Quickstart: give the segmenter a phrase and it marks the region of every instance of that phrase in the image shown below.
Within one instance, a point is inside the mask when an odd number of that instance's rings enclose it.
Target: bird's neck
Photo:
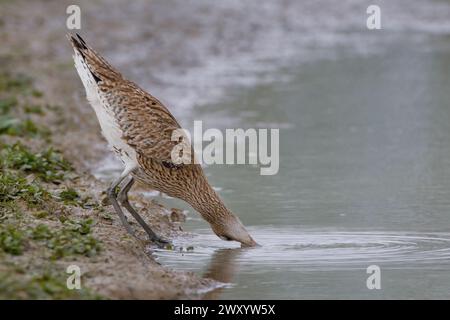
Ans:
[[[209,186],[208,191],[200,195],[194,199],[191,203],[192,207],[199,212],[206,221],[211,224],[225,224],[229,217],[234,215],[228,210],[222,200],[213,188]]]
[[[191,192],[187,193],[190,195],[186,200],[195,210],[199,212],[206,221],[211,224],[225,224],[230,217],[235,215],[231,211],[227,209],[224,203],[217,193],[208,182],[204,176],[202,174],[192,187]]]

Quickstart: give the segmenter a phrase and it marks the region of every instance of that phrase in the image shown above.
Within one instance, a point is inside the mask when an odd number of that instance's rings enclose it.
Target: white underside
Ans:
[[[80,54],[76,52],[74,56],[75,66],[85,88],[87,98],[95,112],[101,127],[103,136],[105,137],[111,149],[119,156],[123,163],[127,172],[137,166],[136,151],[126,143],[123,138],[123,133],[119,126],[111,109],[106,99],[101,99],[100,92],[96,83],[86,64]],[[118,152],[119,149],[122,152]]]

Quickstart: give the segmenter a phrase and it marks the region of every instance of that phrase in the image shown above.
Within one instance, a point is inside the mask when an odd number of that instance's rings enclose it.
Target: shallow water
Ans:
[[[160,250],[156,254],[160,262],[173,268],[200,272],[207,277],[230,285],[209,293],[202,298],[244,299],[249,297],[258,299],[269,298],[275,299],[310,298],[415,298],[442,298],[448,296],[448,288],[450,260],[450,233],[415,233],[359,231],[341,231],[333,229],[317,229],[252,227],[250,231],[264,245],[254,249],[242,249],[237,246],[233,247],[210,234],[209,230],[196,230],[196,236],[174,240],[175,251]],[[380,266],[382,275],[381,290],[368,290],[366,284],[366,268],[374,264]]]
[[[208,82],[215,86],[226,83],[227,89],[219,102],[196,105],[186,113],[174,111],[183,116],[181,123],[188,128],[192,120],[204,120],[204,127],[231,128],[280,128],[280,172],[274,176],[260,176],[258,168],[250,166],[210,166],[205,168],[210,180],[228,205],[241,219],[262,247],[251,249],[240,249],[237,244],[222,241],[213,235],[206,223],[191,209],[186,227],[192,236],[174,240],[175,250],[159,250],[154,254],[162,264],[178,269],[194,271],[227,284],[224,288],[208,293],[204,298],[326,298],[450,298],[450,48],[448,44],[450,5],[437,1],[430,5],[419,1],[420,8],[408,7],[409,2],[397,1],[387,11],[386,30],[370,34],[360,28],[359,7],[347,0],[345,8],[313,10],[312,18],[297,24],[295,15],[289,21],[290,11],[285,11],[288,27],[275,29],[274,39],[290,29],[289,39],[302,46],[297,52],[292,45],[282,47],[289,55],[265,57],[258,64],[271,64],[270,76],[259,82],[253,78],[250,83],[237,81],[250,78],[250,69],[243,71],[208,67],[201,86],[192,81],[190,89],[208,97]],[[381,269],[381,290],[368,290],[366,268],[377,264]],[[182,202],[160,197],[165,204],[187,208]],[[107,161],[99,166],[106,169],[96,175],[109,176]],[[272,49],[256,46],[259,53],[278,52]],[[203,78],[199,67],[192,77]],[[235,89],[227,85],[236,81]],[[188,81],[189,75],[178,81]]]
[[[179,240],[182,247],[194,246],[193,252],[161,251],[157,255],[161,263],[178,268],[202,272],[233,285],[208,298],[448,298],[450,293],[450,165],[450,93],[449,52],[429,53],[416,50],[406,42],[384,54],[370,57],[347,57],[303,65],[290,76],[291,80],[234,92],[233,100],[200,108],[203,117],[208,116],[210,126],[220,126],[220,117],[214,115],[215,109],[239,126],[250,127],[264,124],[281,125],[280,141],[281,165],[279,174],[271,177],[259,175],[259,170],[250,166],[225,167],[211,166],[206,169],[211,179],[228,205],[240,216],[262,247],[252,250],[223,250],[234,245],[216,239],[193,212],[187,228],[200,235],[191,239]],[[382,290],[368,290],[366,286],[366,268],[373,264],[380,266],[382,275]]]

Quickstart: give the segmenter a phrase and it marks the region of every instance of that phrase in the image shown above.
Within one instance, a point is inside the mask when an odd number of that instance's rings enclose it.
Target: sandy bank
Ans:
[[[0,136],[2,145],[2,181],[5,187],[1,194],[2,207],[0,213],[2,220],[0,258],[0,297],[5,298],[69,298],[154,299],[199,298],[198,292],[207,292],[217,283],[186,272],[179,272],[162,267],[153,259],[146,240],[138,241],[129,237],[110,206],[104,205],[104,193],[108,183],[95,179],[90,172],[93,163],[97,163],[108,152],[93,112],[85,100],[82,87],[73,67],[70,48],[65,38],[65,5],[59,1],[18,2],[3,1],[0,5],[0,39],[2,43],[0,50],[1,72],[4,84],[0,96],[3,105],[15,99],[2,115],[7,127]],[[133,194],[133,202],[145,219],[164,237],[171,238],[182,232],[182,226],[171,218],[172,210]],[[27,161],[36,161],[48,147],[56,148],[69,163],[72,169],[54,169],[62,172],[57,180],[41,174],[37,168],[29,169],[9,159],[25,154]],[[69,292],[64,288],[65,272],[68,265],[78,265],[82,273],[82,285],[89,293],[81,294]],[[12,184],[20,183],[38,188],[43,200],[33,201],[35,189],[13,192]],[[105,31],[110,28],[109,23],[101,23],[91,28]],[[107,42],[99,40],[98,46],[101,50]],[[154,55],[163,57],[163,51]],[[86,20],[93,19],[91,12]],[[30,129],[30,123],[38,129]],[[145,239],[144,233],[140,233],[141,239]]]

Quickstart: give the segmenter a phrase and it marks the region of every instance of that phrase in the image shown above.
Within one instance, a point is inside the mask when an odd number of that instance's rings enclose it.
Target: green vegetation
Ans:
[[[2,72],[0,75],[0,92],[16,93],[29,94],[36,90],[32,86],[32,81],[29,77],[22,74],[12,75],[7,72]]]
[[[18,103],[17,99],[14,97],[7,97],[9,98],[0,99],[0,114],[3,115],[4,115],[10,112],[12,108],[14,108]]]
[[[97,211],[101,211],[102,207],[100,206],[98,202],[92,200],[92,198],[88,196],[86,197],[82,197],[78,192],[78,191],[72,188],[65,188],[64,190],[60,191],[57,197],[60,201],[62,201],[65,205],[69,205],[76,206],[86,209],[91,209],[89,208],[96,209]]]
[[[23,120],[9,116],[2,116],[0,119],[0,134],[6,134],[12,136],[20,136],[24,137],[29,136],[37,136],[39,135],[43,137],[48,137],[50,133],[47,129],[37,126],[31,119],[27,119]]]
[[[76,221],[74,220],[68,220],[64,222],[62,228],[55,230],[50,229],[46,224],[40,224],[32,230],[31,237],[47,247],[51,252],[51,259],[59,259],[68,256],[74,255],[95,256],[100,250],[100,244],[95,238],[91,236],[91,225],[93,221],[90,219]]]
[[[43,92],[40,91],[36,89],[34,89],[31,91],[31,95],[34,97],[38,98],[43,97]]]
[[[58,225],[50,227],[42,223],[33,228],[22,223],[23,214],[16,214],[20,211],[18,200],[22,200],[30,211],[34,208],[41,209],[32,216],[42,219],[48,218],[50,214],[44,209],[57,200],[63,201],[65,205],[79,205],[80,197],[76,189],[68,188],[60,192],[58,196],[54,196],[35,180],[30,182],[22,174],[30,172],[36,173],[47,181],[55,177],[54,173],[48,174],[54,170],[55,164],[59,171],[61,167],[60,160],[54,161],[50,155],[39,157],[26,151],[21,147],[12,146],[4,149],[16,156],[11,162],[9,157],[2,158],[5,167],[16,169],[15,175],[11,172],[1,172],[0,177],[0,202],[3,208],[0,212],[0,250],[6,253],[17,255],[22,254],[27,244],[34,241],[34,246],[39,246],[47,248],[51,259],[58,259],[68,256],[75,255],[94,256],[100,249],[100,244],[91,234],[92,219],[84,219],[78,220],[70,219],[64,216],[60,216]],[[25,153],[27,161],[23,161],[23,153]]]
[[[0,300],[9,299],[101,299],[101,297],[93,293],[89,290],[83,287],[79,290],[69,290],[66,285],[65,270],[58,270],[58,272],[52,268],[49,270],[44,270],[36,274],[36,273],[29,276],[25,274],[24,270],[19,270],[20,273],[15,270],[10,270],[0,273]]]
[[[44,109],[52,113],[52,107],[36,101],[44,95],[32,86],[32,80],[25,76],[0,72],[0,295],[0,299],[95,299],[100,298],[86,289],[76,290],[68,290],[66,284],[67,275],[58,261],[66,261],[80,256],[89,257],[97,255],[101,249],[100,242],[92,234],[93,219],[75,217],[71,214],[73,207],[90,208],[97,208],[98,204],[87,197],[82,197],[76,189],[69,187],[60,188],[62,183],[71,178],[72,166],[58,151],[48,145],[50,132],[35,122],[46,113]],[[24,267],[17,267],[17,259],[24,259],[28,265]],[[42,264],[46,266],[43,270]]]
[[[24,108],[25,113],[33,114],[44,115],[45,113],[41,105],[36,104],[34,105],[25,105]]]
[[[43,187],[35,182],[28,182],[25,178],[9,173],[5,172],[0,174],[0,203],[3,203],[20,199],[26,202],[29,207],[34,207],[41,204],[45,201],[49,200],[50,196],[50,193],[46,191]]]
[[[72,169],[70,163],[66,161],[60,153],[50,148],[38,153],[33,153],[21,143],[16,143],[12,145],[6,145],[0,153],[0,160],[3,168],[9,169],[20,170],[27,174],[32,173],[46,182],[58,182],[63,179],[65,173]]]
[[[7,73],[0,73],[0,135],[4,134],[12,136],[29,137],[41,136],[48,139],[50,132],[46,128],[39,126],[29,117],[21,117],[20,113],[42,115],[44,114],[43,107],[39,104],[20,103],[20,100],[28,100],[28,97],[38,98],[43,96],[43,93],[33,88],[31,79],[21,75],[13,76]],[[23,99],[18,99],[19,95]]]
[[[27,248],[44,249],[44,254],[53,260],[76,255],[88,256],[88,257],[96,255],[101,249],[99,241],[92,236],[91,231],[92,219],[74,220],[70,219],[51,227],[42,223],[34,227],[27,226],[19,219],[8,219],[7,221],[0,224],[0,251],[13,255],[22,255]]]
[[[0,249],[7,253],[14,255],[19,255],[23,253],[24,247],[25,238],[23,233],[16,229],[15,225],[5,224],[1,223],[0,226]]]
[[[65,204],[78,205],[80,200],[80,196],[76,190],[72,188],[67,188],[59,193],[59,197],[64,203]]]

